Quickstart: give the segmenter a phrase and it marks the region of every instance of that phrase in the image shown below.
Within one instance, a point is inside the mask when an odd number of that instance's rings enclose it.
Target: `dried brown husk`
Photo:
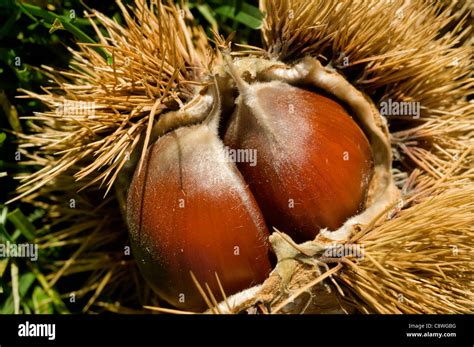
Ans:
[[[419,102],[422,106],[420,118],[386,117],[391,128],[390,141],[394,163],[390,177],[401,192],[400,200],[384,199],[389,205],[378,208],[379,213],[360,223],[353,223],[335,238],[326,232],[314,242],[297,245],[282,232],[274,232],[272,241],[281,260],[274,272],[264,284],[231,297],[209,311],[217,313],[242,311],[267,313],[334,312],[395,313],[457,313],[473,311],[471,278],[473,274],[472,243],[474,224],[472,145],[474,117],[473,106],[468,97],[473,91],[472,66],[472,27],[467,24],[472,12],[464,5],[395,0],[390,2],[368,1],[350,1],[262,0],[261,7],[266,14],[262,29],[264,49],[250,48],[238,54],[241,59],[265,59],[269,65],[289,69],[308,60],[335,71],[377,106],[387,100]],[[201,102],[208,82],[204,77],[211,70],[207,39],[200,29],[186,27],[173,4],[144,7],[137,0],[134,21],[129,17],[124,28],[98,13],[94,14],[111,38],[101,38],[101,43],[114,58],[112,67],[91,47],[82,44],[74,59],[80,69],[60,74],[50,71],[58,85],[43,95],[29,94],[44,101],[53,111],[37,115],[33,129],[36,134],[26,137],[23,152],[32,162],[46,167],[25,180],[23,199],[38,201],[55,191],[58,197],[48,202],[59,216],[67,216],[60,197],[79,188],[78,184],[58,185],[70,174],[87,186],[93,206],[97,206],[98,183],[106,183],[111,188],[125,159],[126,153],[141,153],[152,136],[155,120],[163,119],[157,133],[199,119],[206,112],[178,112],[185,103]],[[139,275],[134,271],[128,271],[111,281],[113,275],[99,271],[101,267],[90,268],[91,283],[100,283],[84,311],[107,309],[126,313],[128,301],[117,293]],[[53,110],[64,95],[71,100],[96,100],[98,117],[58,117]],[[363,246],[364,258],[339,257],[325,260],[321,255],[334,238],[339,243]],[[139,283],[135,304],[157,307],[157,298]],[[98,215],[117,214],[113,197],[111,202],[97,208]],[[115,307],[97,298],[106,293],[120,303]],[[257,69],[260,78],[272,79],[278,77],[263,69]],[[100,224],[97,218],[101,235],[113,232],[111,225]],[[131,263],[130,256],[117,254],[117,264]],[[133,69],[126,69],[118,64],[130,56]],[[78,264],[79,256],[65,262],[70,269]],[[77,251],[81,255],[93,250],[88,244]],[[177,111],[167,119],[159,117],[167,111]],[[104,249],[117,247],[110,240],[104,243]],[[32,145],[41,150],[33,155]]]

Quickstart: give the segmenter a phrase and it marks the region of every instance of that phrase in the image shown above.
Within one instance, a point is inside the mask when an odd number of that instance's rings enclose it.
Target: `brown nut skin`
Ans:
[[[257,149],[257,164],[252,166],[247,163],[239,163],[238,167],[255,196],[268,225],[289,234],[295,241],[300,242],[314,239],[321,228],[336,230],[350,217],[357,214],[364,206],[369,183],[373,172],[373,163],[370,145],[363,132],[342,106],[330,98],[320,94],[280,82],[273,82],[252,86],[241,96],[236,110],[231,118],[224,137],[224,144],[235,149]]]
[[[195,311],[201,311],[208,308],[190,276],[190,270],[203,287],[207,283],[218,301],[222,299],[215,273],[217,273],[226,294],[230,295],[264,281],[271,269],[269,258],[268,230],[255,200],[234,164],[225,160],[223,144],[212,129],[205,125],[178,129],[160,138],[149,148],[141,172],[136,171],[129,190],[127,201],[127,221],[131,238],[133,252],[142,274],[159,296],[177,308]]]

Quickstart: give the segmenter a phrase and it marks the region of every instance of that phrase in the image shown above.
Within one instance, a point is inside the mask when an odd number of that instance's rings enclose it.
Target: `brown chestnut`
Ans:
[[[207,283],[218,300],[222,299],[215,274],[217,274],[226,294],[232,294],[262,282],[270,272],[268,232],[259,207],[234,163],[227,161],[224,146],[212,128],[205,124],[180,128],[161,137],[148,149],[142,169],[135,172],[127,198],[127,221],[131,237],[132,248],[140,270],[151,286],[164,300],[179,308],[189,310],[203,310],[206,306],[191,277],[191,271],[201,284]]]
[[[373,170],[371,147],[363,132],[342,105],[325,95],[277,81],[266,83],[242,84],[236,110],[232,116],[224,137],[224,143],[232,148],[253,149],[257,151],[257,166],[239,162],[238,167],[254,195],[269,225],[289,234],[296,241],[304,241],[313,239],[321,228],[336,229],[363,208]]]

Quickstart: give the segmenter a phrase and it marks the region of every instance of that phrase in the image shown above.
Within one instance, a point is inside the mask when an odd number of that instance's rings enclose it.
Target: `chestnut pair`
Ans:
[[[206,305],[193,280],[192,275],[205,287],[205,283],[219,301],[223,293],[232,294],[264,281],[271,270],[268,239],[270,227],[286,233],[299,242],[313,239],[322,227],[335,230],[364,207],[368,187],[373,171],[371,148],[363,132],[342,105],[326,95],[277,81],[249,84],[239,79],[239,95],[235,101],[236,105],[221,138],[218,133],[220,116],[213,116],[199,124],[179,128],[165,134],[150,146],[141,169],[136,171],[129,190],[127,202],[127,221],[132,239],[133,251],[143,275],[160,296],[175,307],[191,310],[202,310]],[[256,150],[257,162],[252,165],[247,162],[228,162],[225,148]],[[220,106],[216,105],[211,112],[222,113]]]

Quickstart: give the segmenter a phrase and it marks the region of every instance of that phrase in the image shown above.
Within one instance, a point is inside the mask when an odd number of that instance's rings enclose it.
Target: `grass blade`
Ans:
[[[88,43],[95,44],[96,42],[89,36],[85,33],[78,27],[72,23],[70,19],[66,16],[61,16],[49,11],[47,11],[37,6],[25,3],[18,2],[18,6],[20,7],[22,11],[30,17],[39,17],[46,21],[49,27],[53,27],[54,24],[58,25],[62,25],[63,29],[66,30],[77,38],[80,42],[84,43]],[[107,53],[103,48],[99,47],[94,47],[95,50],[102,55],[104,59],[107,59],[109,55]]]
[[[70,313],[68,309],[62,300],[60,296],[54,289],[50,288],[47,280],[43,274],[40,271],[36,265],[28,261],[27,263],[30,269],[42,287],[53,303],[57,313],[64,314]]]
[[[12,269],[11,267],[12,275],[12,291],[9,296],[5,301],[4,304],[0,310],[0,313],[5,314],[13,314],[17,310],[16,305],[18,302],[18,306],[21,302],[21,300],[26,294],[35,280],[35,276],[30,272],[24,274],[18,277],[18,273],[15,274],[17,267],[12,262]],[[17,286],[15,282],[18,282]]]
[[[52,300],[40,286],[36,286],[33,291],[32,298],[33,309],[35,314],[50,314],[54,313],[54,308],[52,304]]]
[[[21,211],[21,210],[18,208],[11,212],[7,215],[7,219],[15,226],[28,241],[33,241],[35,238],[35,227]]]

